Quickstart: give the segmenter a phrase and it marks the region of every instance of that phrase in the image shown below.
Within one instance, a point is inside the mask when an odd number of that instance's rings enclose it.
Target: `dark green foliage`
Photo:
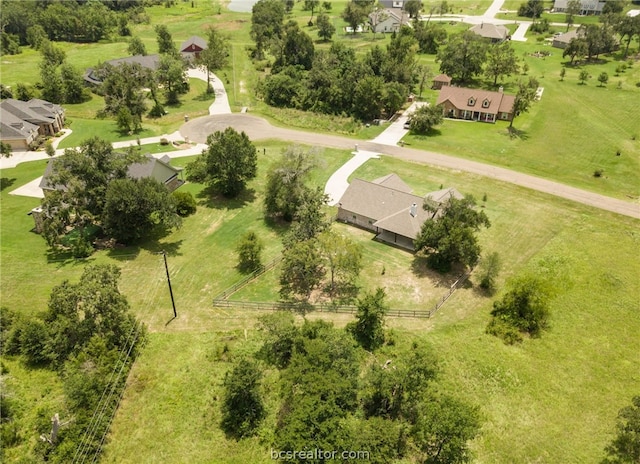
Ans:
[[[144,44],[140,38],[135,36],[129,40],[129,44],[127,49],[130,55],[141,55],[146,56],[147,52],[146,48]]]
[[[158,53],[162,55],[169,55],[177,58],[179,54],[176,46],[168,29],[166,25],[162,24],[157,24],[154,28],[156,35],[158,47]]]
[[[325,290],[333,300],[337,298],[342,303],[351,301],[357,293],[356,281],[362,268],[362,247],[347,237],[336,233],[328,229],[318,235],[318,242],[320,251],[329,280],[325,287]]]
[[[256,363],[247,359],[241,359],[225,377],[224,382],[224,392],[222,408],[222,417],[221,428],[229,435],[236,438],[251,436],[259,425],[265,415],[265,409],[260,394],[260,382],[262,374]]]
[[[374,1],[361,0],[363,1],[351,1],[347,3],[347,5],[343,11],[341,17],[352,29],[354,35],[358,26],[359,25],[367,22],[367,16],[373,11]]]
[[[11,145],[7,143],[0,141],[0,157],[8,157],[12,156],[13,151]]]
[[[416,421],[411,430],[412,441],[418,449],[424,462],[431,464],[454,464],[471,462],[472,456],[468,448],[468,441],[474,438],[480,431],[480,420],[478,408],[467,404],[450,396],[428,397],[420,406]]]
[[[318,244],[316,240],[311,239],[309,240],[299,241],[286,248],[283,253],[283,260],[281,265],[280,286],[281,284],[280,294],[281,298],[288,301],[295,300],[307,302],[311,295],[312,291],[320,285],[325,273]]]
[[[442,271],[448,271],[453,263],[458,263],[471,267],[476,264],[480,256],[481,249],[476,236],[481,227],[490,227],[490,222],[485,213],[475,209],[475,200],[472,196],[468,195],[461,199],[451,197],[444,203],[434,208],[441,212],[436,219],[430,219],[426,220],[415,242],[415,249],[428,254],[428,264],[435,269]],[[425,202],[425,208],[434,209]]]
[[[64,102],[74,104],[81,103],[90,99],[90,94],[84,85],[82,75],[76,68],[69,64],[63,63],[60,69],[60,75],[63,88]]]
[[[3,30],[0,34],[0,55],[15,55],[21,53],[19,42],[19,38],[15,35],[6,33]]]
[[[288,366],[293,353],[294,343],[300,332],[295,325],[293,315],[289,312],[282,311],[260,317],[259,320],[259,330],[263,331],[263,345],[259,352],[259,357],[268,363],[275,366],[280,369],[284,369]]]
[[[356,117],[363,121],[370,121],[378,118],[382,115],[384,88],[384,81],[382,77],[376,76],[366,76],[357,83],[355,90],[355,100],[359,102],[354,111]]]
[[[384,300],[385,296],[384,288],[377,288],[375,293],[366,293],[363,297],[358,300],[357,307],[356,321],[347,325],[347,331],[351,333],[357,342],[367,351],[373,351],[382,346],[385,338],[384,331],[384,318],[389,309]]]
[[[518,10],[518,16],[530,17],[535,19],[540,17],[544,9],[543,0],[527,0],[527,2],[521,4]]]
[[[369,453],[364,462],[374,464],[386,464],[404,456],[407,449],[407,440],[408,436],[406,424],[398,421],[393,421],[377,417],[370,417],[370,418],[359,420],[348,430],[347,437],[352,437],[350,448],[354,450],[365,451]]]
[[[106,192],[106,199],[102,219],[102,223],[105,233],[122,243],[128,244],[146,237],[157,227],[168,229],[179,226],[180,222],[176,212],[175,202],[164,185],[152,178],[135,179],[125,178],[111,181]]]
[[[321,233],[330,227],[330,221],[327,217],[323,209],[327,202],[327,196],[320,187],[314,189],[306,188],[302,190],[299,204],[294,215],[294,220],[289,231],[282,241],[287,249],[296,242],[306,241],[316,237]]]
[[[33,49],[38,50],[40,47],[43,41],[48,39],[47,35],[43,27],[38,24],[34,24],[36,25],[30,26],[27,30],[27,42]]]
[[[447,33],[444,27],[440,24],[435,22],[433,23],[426,23],[423,21],[419,21],[415,23],[415,30],[414,34],[419,46],[420,53],[436,54],[438,51],[441,45],[445,43],[447,38]]]
[[[275,73],[280,67],[291,66],[298,66],[307,70],[311,68],[315,50],[311,37],[302,30],[295,21],[291,21],[286,24],[283,30],[281,46],[279,48],[279,53],[274,64]]]
[[[489,324],[487,332],[497,335],[506,334],[509,341],[516,337],[500,323],[510,326],[520,332],[526,333],[534,337],[540,335],[543,329],[547,328],[549,315],[548,304],[551,294],[551,289],[549,283],[538,277],[530,275],[526,275],[511,282],[508,290],[502,299],[494,302],[491,314],[496,321]]]
[[[277,74],[268,75],[262,83],[262,90],[266,103],[272,106],[279,107],[286,107],[297,106],[296,103],[299,100],[304,88],[301,83],[298,70],[294,68],[292,72],[283,71]]]
[[[254,59],[264,59],[264,52],[268,47],[271,41],[280,39],[282,35],[283,23],[285,12],[284,3],[280,0],[261,0],[252,6],[251,27],[251,38],[256,42]]]
[[[307,188],[305,184],[311,171],[318,163],[318,152],[314,150],[306,151],[297,146],[290,146],[283,152],[281,157],[271,166],[267,174],[267,182],[264,202],[266,215],[280,217],[287,221],[292,221],[297,210],[303,202],[304,194]]]
[[[178,94],[184,93],[185,83],[187,80],[185,65],[182,59],[177,55],[172,55],[168,54],[161,56],[157,71],[156,72],[156,78],[164,87],[167,105],[176,104],[179,102]]]
[[[261,253],[264,248],[264,244],[260,240],[254,232],[246,232],[241,238],[236,247],[236,251],[238,254],[238,268],[243,272],[248,273],[256,271],[262,267],[261,260]]]
[[[103,339],[107,349],[120,348],[126,345],[136,319],[129,313],[129,307],[126,298],[118,291],[119,269],[112,265],[91,265],[86,267],[78,283],[74,284],[66,281],[52,290],[45,321],[50,335],[47,343],[49,356],[55,365],[59,365],[72,355],[79,354],[94,336]]]
[[[319,321],[311,323],[306,322],[301,329],[302,336],[298,338],[293,355],[288,368],[281,373],[281,384],[282,400],[276,426],[274,448],[282,450],[323,449],[348,449],[344,444],[348,443],[348,428],[340,421],[356,409],[359,366],[352,339],[343,332],[334,330],[330,324]]]
[[[410,126],[411,131],[417,134],[428,134],[432,127],[443,122],[443,112],[441,106],[422,105],[411,115]]]
[[[317,16],[316,21],[316,25],[318,29],[318,36],[325,41],[329,41],[335,33],[335,27],[331,21],[328,15],[322,13]]]
[[[502,264],[498,252],[493,252],[484,258],[480,263],[478,275],[480,288],[482,288],[491,294],[495,291],[495,281],[500,271]]]
[[[616,436],[605,449],[607,456],[602,462],[602,464],[637,464],[640,460],[640,396],[634,396],[632,399],[632,404],[623,408],[619,411],[616,426]]]
[[[209,82],[209,73],[225,67],[228,61],[229,53],[229,45],[228,38],[224,36],[214,27],[210,26],[207,30],[207,47],[205,50],[201,51],[196,61],[200,65],[204,66],[207,71],[207,82]],[[210,85],[208,85],[207,92],[213,91]]]
[[[487,55],[487,59],[485,67],[485,75],[493,80],[494,87],[497,84],[497,80],[502,77],[517,73],[519,69],[518,60],[512,47],[510,41],[506,41],[499,44],[495,44],[488,49]]]
[[[117,115],[121,108],[126,108],[130,113],[132,117],[132,130],[137,131],[141,129],[142,117],[147,108],[145,103],[146,95],[142,89],[149,87],[154,88],[153,79],[150,71],[142,67],[136,63],[131,64],[125,63],[116,67],[106,64],[101,68],[97,69],[96,73],[103,74],[104,78],[101,86],[101,90],[105,98],[105,112],[112,115]]]
[[[47,351],[48,340],[49,336],[47,328],[42,320],[34,318],[26,321],[21,327],[19,340],[20,348],[20,352],[29,364],[38,365],[47,363],[49,359]]]
[[[171,195],[175,204],[177,214],[182,217],[186,217],[195,213],[197,208],[196,200],[193,195],[189,192],[174,191]]]
[[[466,82],[482,72],[487,50],[487,44],[477,35],[470,31],[467,31],[451,36],[446,46],[440,47],[437,53],[437,57],[440,62],[440,71],[452,77],[455,81]]]
[[[10,88],[4,85],[5,84],[0,84],[0,99],[6,99],[13,98],[13,93]]]
[[[598,77],[598,81],[600,82],[600,86],[603,86],[607,84],[609,77],[607,73],[606,72],[602,72]]]
[[[535,33],[542,34],[548,32],[550,27],[550,23],[548,19],[544,18],[539,21],[534,23],[530,26],[530,30]]]
[[[187,179],[191,181],[207,183],[215,191],[229,197],[236,197],[245,187],[247,181],[254,178],[257,173],[257,152],[255,147],[244,132],[238,133],[235,129],[228,127],[224,132],[218,131],[208,136],[207,141],[208,147],[198,159],[187,165],[188,174]]]

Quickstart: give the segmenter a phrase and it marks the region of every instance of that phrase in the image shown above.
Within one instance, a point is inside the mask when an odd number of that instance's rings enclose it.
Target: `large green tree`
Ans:
[[[366,0],[353,0],[348,2],[342,13],[341,17],[351,28],[354,34],[356,33],[358,26],[366,22],[368,15],[372,12],[375,2]]]
[[[280,0],[260,0],[252,7],[251,28],[251,37],[255,43],[255,57],[259,59],[263,59],[265,50],[267,50],[271,41],[275,39],[279,40],[282,35],[285,12],[284,3]]]
[[[201,157],[187,165],[188,179],[193,181],[207,183],[215,191],[229,197],[236,197],[245,187],[247,181],[257,176],[257,150],[244,131],[239,133],[234,129],[229,127],[223,131],[218,131],[208,136],[207,141],[208,148],[204,150]]]
[[[329,41],[335,33],[336,29],[328,15],[324,13],[322,13],[317,16],[316,25],[318,29],[318,36],[325,41]]]
[[[249,359],[240,359],[230,372],[226,374],[223,384],[224,390],[221,410],[222,414],[221,426],[223,430],[232,437],[240,438],[253,435],[266,414],[265,409],[260,393],[260,389],[262,374],[257,364]]]
[[[196,61],[197,63],[205,68],[207,72],[207,92],[211,92],[213,90],[209,84],[210,78],[210,74],[226,66],[229,54],[229,46],[228,39],[214,27],[212,26],[207,29],[207,47],[205,50],[201,51]]]
[[[265,213],[272,217],[281,217],[287,221],[292,221],[298,208],[302,204],[304,192],[309,188],[305,186],[311,172],[318,164],[319,159],[317,150],[313,149],[306,150],[301,147],[293,145],[286,148],[279,159],[275,161],[267,173],[267,180],[264,198]]]
[[[260,254],[264,248],[264,245],[255,232],[251,231],[244,234],[236,246],[236,251],[238,255],[238,268],[243,272],[254,272],[262,267]]]
[[[178,56],[166,54],[161,57],[156,73],[157,81],[164,87],[167,104],[175,104],[179,103],[179,94],[184,92],[186,88],[187,76],[184,61]]]
[[[425,209],[434,213],[434,217],[426,220],[420,232],[415,241],[415,249],[427,254],[429,264],[436,269],[444,271],[449,270],[454,263],[458,263],[468,266],[474,266],[478,261],[481,249],[476,235],[480,228],[490,226],[490,222],[484,211],[475,209],[476,201],[470,194],[461,199],[452,196],[441,204],[435,205],[425,202]]]
[[[170,55],[175,57],[179,57],[178,51],[176,46],[169,31],[167,26],[163,24],[159,24],[154,27],[156,34],[158,48],[158,52],[162,55]]]
[[[299,66],[308,71],[312,66],[313,58],[315,51],[313,41],[309,35],[300,28],[297,22],[291,20],[284,27],[281,40],[276,42],[278,44],[277,48],[276,59],[274,66],[276,70],[280,67],[289,66]]]
[[[347,330],[351,333],[359,344],[367,351],[373,351],[382,346],[385,340],[384,327],[384,318],[389,309],[384,300],[385,296],[384,289],[378,287],[374,293],[366,293],[363,297],[358,300],[357,307],[356,321],[352,322],[347,326]]]
[[[441,106],[429,105],[421,105],[410,117],[410,127],[411,131],[417,134],[428,134],[431,129],[443,121],[443,112]]]
[[[105,77],[101,85],[101,89],[104,94],[105,104],[105,113],[112,115],[117,115],[121,108],[126,108],[131,113],[133,130],[138,132],[142,127],[142,118],[147,109],[146,102],[146,95],[143,89],[151,87],[153,89],[156,85],[150,70],[143,68],[137,63],[124,63],[117,66],[113,66],[109,64],[105,64],[101,69],[97,70],[98,74]]]
[[[362,258],[363,254],[361,246],[345,236],[328,229],[318,236],[319,245],[329,279],[326,289],[332,299],[337,297],[343,300],[349,300],[354,293],[357,292],[356,281],[362,269]]]
[[[495,44],[488,49],[485,67],[485,74],[488,78],[493,79],[493,85],[496,86],[498,79],[504,76],[509,76],[518,72],[519,68],[518,63],[518,59],[509,41],[505,41],[500,44]]]
[[[440,47],[437,53],[437,58],[440,62],[440,71],[448,75],[458,82],[467,82],[482,72],[484,62],[486,57],[487,45],[479,36],[470,31],[466,31],[461,33],[451,36],[446,46]]]
[[[283,260],[281,265],[280,284],[280,295],[283,300],[288,301],[299,301],[305,303],[309,301],[312,292],[319,287],[326,272],[324,266],[317,240],[310,239],[293,243],[291,246],[287,247],[283,253]]]
[[[616,436],[605,449],[607,456],[602,462],[602,464],[636,464],[640,462],[640,396],[633,396],[631,405],[624,407],[619,411],[616,426]]]
[[[130,54],[134,56],[139,55],[146,56],[147,52],[146,47],[143,41],[137,36],[133,36],[129,41],[127,49]]]
[[[515,117],[523,113],[528,112],[535,98],[537,90],[538,84],[537,80],[531,78],[526,82],[521,79],[518,83],[518,91],[516,94],[513,106],[513,115],[509,127],[510,129],[513,125]]]
[[[159,227],[167,229],[180,226],[180,219],[176,212],[176,205],[174,199],[163,184],[152,178],[135,179],[124,178],[111,181],[107,188],[105,205],[102,215],[102,223],[104,231],[110,236],[122,243],[128,244],[146,237],[155,229]]]

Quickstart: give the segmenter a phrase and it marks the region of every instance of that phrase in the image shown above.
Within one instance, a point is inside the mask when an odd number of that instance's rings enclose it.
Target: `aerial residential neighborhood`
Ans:
[[[297,463],[640,463],[640,1],[636,0],[224,0],[32,1],[0,0],[0,462]]]

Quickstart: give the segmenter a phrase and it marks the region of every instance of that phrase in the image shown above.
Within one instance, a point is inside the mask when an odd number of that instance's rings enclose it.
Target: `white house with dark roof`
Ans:
[[[384,9],[379,9],[369,14],[369,25],[374,33],[389,33],[398,32],[403,25],[411,27],[410,19],[407,13],[400,9],[396,8],[386,8]]]
[[[407,249],[414,250],[414,240],[419,233],[424,222],[431,219],[437,218],[438,214],[424,209],[425,202],[433,202],[437,205],[444,203],[449,197],[462,198],[461,194],[453,188],[445,189],[430,193],[423,197],[413,194],[411,189],[397,174],[390,174],[370,182],[360,179],[353,180],[338,203],[338,220],[372,231],[376,234],[376,239]]]

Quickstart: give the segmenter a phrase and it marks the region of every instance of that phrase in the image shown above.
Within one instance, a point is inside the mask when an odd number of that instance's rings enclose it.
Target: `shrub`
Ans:
[[[598,178],[602,177],[604,171],[601,169],[596,169],[593,174],[594,177]]]
[[[172,195],[176,203],[176,211],[179,216],[186,217],[195,213],[197,208],[195,199],[190,192],[182,192],[174,191]]]
[[[486,333],[497,337],[502,339],[506,344],[511,345],[522,342],[523,339],[519,331],[515,327],[500,319],[493,318],[489,323],[486,329]]]
[[[79,237],[72,245],[72,256],[75,258],[85,258],[90,257],[94,250],[92,243],[87,239],[83,237]]]
[[[161,145],[165,146],[170,144],[169,140],[166,138],[161,138],[160,141],[160,145]]]

